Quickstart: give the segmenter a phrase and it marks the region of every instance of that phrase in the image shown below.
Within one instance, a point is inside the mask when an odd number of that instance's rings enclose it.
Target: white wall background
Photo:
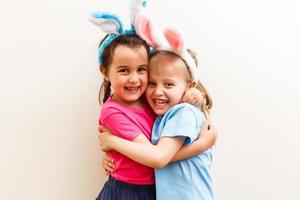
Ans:
[[[40,1],[36,0],[18,1],[12,0],[0,5],[0,36],[0,76],[1,110],[0,121],[1,125],[0,164],[0,199],[11,200],[21,199],[32,200],[42,199],[49,200],[81,200],[94,199],[105,179],[100,168],[100,153],[97,147],[97,127],[98,109],[97,94],[101,79],[98,72],[96,56],[97,43],[101,33],[87,21],[87,17],[92,10],[113,10],[127,20],[127,9],[129,1],[107,0],[92,0],[88,1],[66,0]],[[251,200],[255,199],[290,200],[300,200],[300,155],[300,129],[297,122],[300,112],[300,55],[300,18],[298,1],[288,0],[227,0],[194,1],[150,0],[149,6],[159,25],[176,24],[184,30],[189,45],[198,52],[201,63],[201,76],[215,100],[213,115],[214,122],[219,131],[219,138],[214,165],[214,181],[217,200]]]

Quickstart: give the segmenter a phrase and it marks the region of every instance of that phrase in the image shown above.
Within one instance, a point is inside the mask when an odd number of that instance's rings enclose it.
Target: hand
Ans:
[[[115,136],[108,130],[110,129],[104,128],[106,127],[100,125],[98,128],[99,134],[98,133],[98,138],[100,143],[100,147],[102,151],[106,152],[112,150],[113,150],[113,148],[111,144],[112,144],[112,140]]]
[[[114,160],[111,158],[105,153],[104,155],[103,153],[102,162],[102,169],[104,170],[104,174],[107,175],[109,175],[114,172],[115,165],[114,164]]]
[[[208,121],[206,120],[203,125],[201,129],[199,138],[196,140],[197,142],[202,144],[204,148],[203,151],[204,151],[212,147],[215,143],[217,139],[217,131],[215,127]]]
[[[181,100],[182,104],[184,102],[196,105],[200,105],[202,102],[204,98],[204,95],[197,89],[193,87],[191,88],[190,88],[186,90],[184,95]]]

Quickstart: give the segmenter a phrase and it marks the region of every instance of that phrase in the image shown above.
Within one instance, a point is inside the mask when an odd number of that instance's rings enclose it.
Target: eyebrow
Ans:
[[[121,66],[117,66],[116,69],[128,68],[128,66],[126,65],[119,65]]]
[[[164,79],[163,82],[177,82],[171,79]],[[149,82],[157,82],[153,79],[149,78],[148,81]]]
[[[141,64],[143,65],[139,65],[138,67],[148,67],[148,64]]]
[[[167,79],[162,80],[164,81],[168,82],[166,81],[174,82],[174,80],[170,79],[167,78]]]
[[[123,68],[127,68],[131,66],[125,65],[119,65],[121,66],[117,66],[116,69]],[[148,67],[148,64],[143,64],[138,66],[136,67]]]

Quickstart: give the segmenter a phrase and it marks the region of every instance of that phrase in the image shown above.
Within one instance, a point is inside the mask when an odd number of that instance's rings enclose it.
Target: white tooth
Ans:
[[[157,99],[153,101],[157,104],[164,104],[168,102],[165,100],[157,100]]]
[[[130,91],[134,92],[137,91],[138,87],[128,87],[127,89]]]

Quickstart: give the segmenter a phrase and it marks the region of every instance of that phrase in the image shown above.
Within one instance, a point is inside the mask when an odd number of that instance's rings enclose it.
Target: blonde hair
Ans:
[[[204,86],[199,80],[196,85],[196,89],[198,89],[203,95],[203,100],[199,106],[200,106],[201,110],[204,114],[206,119],[210,119],[210,109],[211,109],[213,104],[212,103],[212,99],[207,90]],[[191,55],[195,62],[197,67],[198,67],[198,61],[195,51],[194,53],[191,49],[187,49],[188,53]]]
[[[195,87],[197,89],[202,93],[204,98],[203,99],[200,105],[198,105],[203,113],[204,113],[205,118],[209,120],[210,118],[210,110],[212,107],[212,99],[203,84],[199,81],[198,81]],[[164,50],[160,50],[156,51],[150,55],[150,59],[151,59],[157,55],[160,54],[166,55],[170,57],[172,59],[181,59],[187,65],[186,63],[179,55],[173,52]],[[194,60],[196,64],[197,67],[198,65],[198,60],[196,54],[191,49],[187,49],[188,53],[191,55]],[[186,67],[187,68],[190,80],[188,81],[192,81],[192,79],[191,72],[189,71],[187,66]]]

